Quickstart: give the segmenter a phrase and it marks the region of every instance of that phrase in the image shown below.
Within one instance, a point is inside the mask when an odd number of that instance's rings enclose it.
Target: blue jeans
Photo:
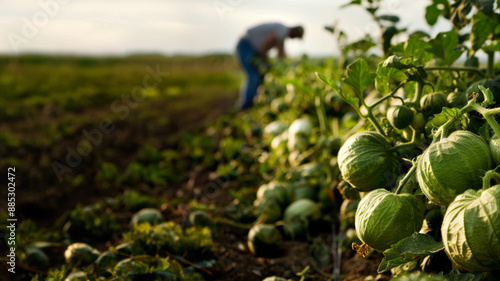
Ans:
[[[261,83],[263,78],[253,60],[258,56],[258,52],[244,39],[240,39],[237,46],[237,56],[239,60],[240,64],[244,70],[246,75],[246,80],[242,86],[240,90],[240,98],[238,106],[241,110],[249,108],[253,105],[253,100],[257,94],[258,87]]]

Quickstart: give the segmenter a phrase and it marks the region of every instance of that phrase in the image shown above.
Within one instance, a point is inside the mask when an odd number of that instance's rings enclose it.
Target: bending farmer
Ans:
[[[267,53],[271,48],[276,47],[278,51],[278,57],[281,59],[285,57],[284,44],[285,37],[294,38],[302,38],[304,30],[301,26],[291,27],[287,27],[278,23],[268,23],[256,26],[248,30],[244,36],[239,41],[237,47],[237,55],[241,65],[246,74],[246,80],[240,91],[239,109],[244,109],[249,108],[253,105],[253,100],[257,93],[257,87],[261,84],[264,72],[268,70],[269,66]]]

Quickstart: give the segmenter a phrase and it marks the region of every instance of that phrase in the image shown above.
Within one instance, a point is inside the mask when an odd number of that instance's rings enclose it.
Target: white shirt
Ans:
[[[273,47],[283,44],[284,39],[285,39],[289,32],[289,28],[279,23],[268,23],[266,24],[262,24],[249,29],[244,37],[255,50],[260,50],[263,41],[268,34],[272,32],[276,32],[277,39]]]

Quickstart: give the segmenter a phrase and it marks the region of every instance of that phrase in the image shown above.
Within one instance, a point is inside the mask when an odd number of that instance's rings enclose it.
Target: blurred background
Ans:
[[[213,53],[233,53],[238,39],[248,27],[265,22],[280,22],[286,25],[303,24],[306,31],[303,41],[290,42],[288,49],[290,55],[329,56],[339,54],[339,50],[333,37],[322,28],[338,21],[338,28],[345,31],[349,40],[353,42],[369,34],[375,35],[381,32],[368,13],[356,6],[343,7],[348,1],[329,0],[311,1],[299,0],[289,1],[281,0],[271,1],[219,0],[188,0],[102,1],[98,0],[82,1],[60,1],[54,0],[34,1],[26,0],[22,1],[6,0],[1,2],[0,21],[5,40],[0,41],[0,52],[6,54],[27,53],[39,53],[85,55],[125,55],[135,53],[155,53],[165,55],[183,54],[198,55]],[[409,1],[392,0],[381,3],[378,14],[397,14],[400,18],[400,25],[406,27],[410,33],[420,29],[432,35],[452,27],[441,18],[432,28],[425,24],[425,20],[422,16],[425,12],[425,7],[432,1]]]

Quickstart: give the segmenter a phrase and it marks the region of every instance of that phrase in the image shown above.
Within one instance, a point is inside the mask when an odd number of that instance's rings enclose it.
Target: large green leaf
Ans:
[[[415,233],[411,236],[406,238],[391,246],[391,248],[384,251],[384,257],[378,268],[378,272],[381,273],[389,270],[402,264],[407,263],[412,261],[438,252],[444,249],[443,243],[435,241],[432,236],[427,235],[425,234]]]
[[[371,73],[367,63],[365,59],[360,58],[354,62],[347,67],[347,78],[342,79],[344,82],[352,86],[360,99],[363,99],[363,93],[366,88],[372,83],[376,74],[375,73]]]
[[[391,67],[381,67],[380,64],[376,74],[375,82],[377,90],[383,95],[390,93],[392,91],[391,86],[391,81],[394,79],[399,81],[400,82],[407,79],[407,77],[404,73],[404,72],[398,69]]]
[[[316,73],[317,77],[323,82],[327,85],[331,87],[338,93],[341,98],[352,106],[357,110],[359,110],[359,99],[356,97],[349,94],[344,93],[336,81],[334,81],[325,75],[324,74]]]
[[[478,50],[481,48],[488,38],[493,32],[495,26],[495,22],[483,14],[481,13],[476,13],[472,18],[472,26],[471,33],[470,37],[472,45],[472,51],[470,55],[471,56]]]
[[[463,52],[463,50],[457,50],[456,48],[458,44],[458,37],[457,33],[453,31],[447,32],[442,32],[437,35],[435,39],[430,40],[431,47],[429,51],[434,54],[439,58],[440,58],[445,65],[450,65],[457,59],[458,59]]]

